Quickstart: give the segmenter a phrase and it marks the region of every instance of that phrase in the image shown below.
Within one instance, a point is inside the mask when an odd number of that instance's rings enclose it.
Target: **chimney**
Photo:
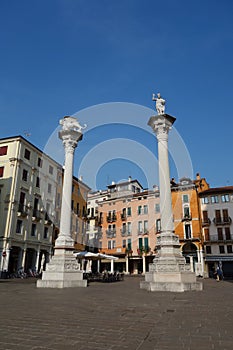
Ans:
[[[201,178],[199,173],[197,173],[196,176],[196,180],[200,180]]]

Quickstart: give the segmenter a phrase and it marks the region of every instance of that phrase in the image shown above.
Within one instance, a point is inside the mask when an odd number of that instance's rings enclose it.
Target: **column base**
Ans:
[[[37,288],[60,288],[81,287],[87,287],[87,280],[83,280],[83,272],[79,269],[79,265],[76,259],[73,255],[73,252],[69,249],[55,249],[55,254],[47,265],[46,267],[46,271],[43,270],[42,279],[37,281]]]
[[[145,275],[145,281],[140,283],[140,288],[145,289],[148,291],[158,291],[181,292],[194,290],[196,291],[200,291],[204,288],[202,282],[197,281],[195,273],[190,271],[190,265],[186,264],[184,258],[180,253],[180,256],[168,255],[159,256],[155,258],[153,263],[149,265],[149,271]]]

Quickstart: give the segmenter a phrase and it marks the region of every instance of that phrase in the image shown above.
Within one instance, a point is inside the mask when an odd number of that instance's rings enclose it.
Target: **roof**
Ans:
[[[108,188],[112,188],[118,186],[126,185],[127,183],[127,185],[131,183],[132,185],[132,183],[136,183],[142,188],[143,188],[142,186],[137,179],[133,179],[135,180],[129,180],[131,181],[127,180],[122,182],[115,183],[107,186]]]
[[[226,187],[222,187],[210,188],[206,190],[199,193],[200,196],[205,196],[213,194],[230,193],[232,192],[233,194],[233,186],[224,186]]]

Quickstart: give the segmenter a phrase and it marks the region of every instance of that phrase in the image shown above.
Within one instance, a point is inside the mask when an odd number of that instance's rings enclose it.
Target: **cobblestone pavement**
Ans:
[[[0,350],[21,350],[60,350],[64,349],[69,350],[99,350],[179,350],[183,349],[190,350],[218,349],[225,350],[233,350],[233,314],[232,310],[233,290],[233,283],[225,281],[204,280],[204,290],[200,292],[171,293],[167,292],[148,292],[139,288],[139,284],[143,277],[126,277],[124,281],[112,283],[102,283],[94,282],[87,288],[51,289],[37,289],[33,279],[19,280],[0,280]]]

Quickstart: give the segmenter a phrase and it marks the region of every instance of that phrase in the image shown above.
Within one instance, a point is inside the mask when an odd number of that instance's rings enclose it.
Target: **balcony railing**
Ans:
[[[116,230],[112,229],[113,230],[106,230],[106,234],[107,238],[112,238],[116,237]]]
[[[204,227],[212,225],[211,224],[211,220],[209,218],[205,218],[204,220],[203,218],[202,225]]]
[[[23,217],[27,216],[28,212],[28,208],[24,205],[23,204],[19,204],[18,209],[18,215]]]
[[[109,222],[115,222],[117,218],[116,215],[108,215],[107,218],[107,222],[111,223]]]
[[[148,229],[139,229],[138,231],[138,235],[143,235],[148,234]]]
[[[122,237],[126,237],[131,235],[131,231],[128,231],[124,229],[121,229],[121,235]]]
[[[213,221],[216,226],[229,225],[233,222],[232,221],[231,217],[227,216],[229,217],[218,218],[214,218]]]
[[[191,221],[192,219],[192,215],[190,214],[185,214],[187,215],[183,215],[182,220],[183,221]]]
[[[205,242],[223,242],[221,243],[225,242],[228,243],[226,242],[231,242],[233,241],[233,237],[231,236],[219,235],[215,234],[213,235],[209,235],[209,237],[206,237]]]

